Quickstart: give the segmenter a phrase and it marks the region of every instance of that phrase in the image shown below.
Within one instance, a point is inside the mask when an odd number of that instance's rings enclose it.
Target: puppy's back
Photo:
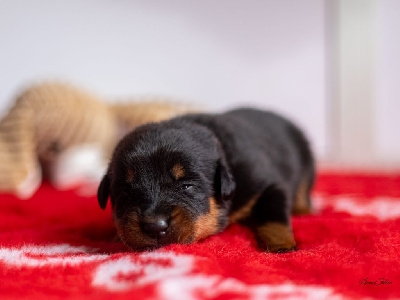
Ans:
[[[267,155],[272,155],[272,159],[284,156],[288,159],[293,154],[306,165],[312,163],[313,159],[307,139],[299,128],[289,120],[271,111],[265,111],[249,108],[242,108],[219,114],[195,114],[187,115],[181,118],[203,125],[207,127],[217,136],[226,152],[229,156],[237,156],[240,154],[254,154],[261,152]],[[230,155],[229,152],[235,152]]]
[[[290,121],[276,113],[248,108],[241,108],[224,113],[212,115],[206,114],[197,114],[184,116],[183,119],[197,123],[207,127],[216,135],[222,146],[237,183],[237,197],[242,198],[241,194],[257,192],[267,185],[283,180],[290,185],[297,186],[301,177],[307,176],[311,182],[314,175],[313,157],[307,140],[299,128]]]
[[[243,139],[247,140],[246,136],[252,139],[261,138],[260,142],[269,149],[273,148],[275,143],[275,147],[293,146],[296,153],[300,155],[300,159],[304,165],[308,165],[312,163],[313,159],[308,140],[303,133],[294,123],[280,115],[270,111],[264,111],[248,108],[243,108],[228,112],[224,115],[235,117],[241,125],[236,127],[237,132]],[[254,133],[249,136],[249,131]],[[285,150],[281,148],[280,150]]]

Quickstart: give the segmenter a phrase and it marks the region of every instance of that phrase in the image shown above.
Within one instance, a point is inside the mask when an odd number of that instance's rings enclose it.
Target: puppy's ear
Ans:
[[[97,194],[98,202],[101,208],[104,209],[105,209],[108,199],[109,195],[110,185],[110,178],[108,174],[108,172],[103,178],[98,188]]]
[[[215,185],[215,191],[217,195],[217,197],[223,200],[230,200],[233,198],[236,187],[236,184],[228,166],[224,158],[217,161],[217,167],[216,171],[215,180],[214,187]]]

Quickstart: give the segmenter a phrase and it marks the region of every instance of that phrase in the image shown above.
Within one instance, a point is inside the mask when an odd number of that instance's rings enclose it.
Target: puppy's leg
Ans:
[[[311,212],[312,208],[310,197],[310,191],[313,184],[313,175],[305,174],[302,178],[297,188],[297,189],[292,207],[292,214],[299,215],[307,214]]]
[[[296,250],[295,242],[292,231],[290,219],[290,203],[288,192],[274,185],[267,188],[260,196],[252,212],[252,219],[254,222],[255,232],[260,248],[268,252],[274,252],[279,253],[288,252]]]

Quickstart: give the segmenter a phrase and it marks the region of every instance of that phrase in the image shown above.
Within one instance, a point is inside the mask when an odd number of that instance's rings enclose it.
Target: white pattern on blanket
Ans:
[[[160,251],[138,254],[127,253],[117,259],[112,255],[96,253],[97,249],[88,248],[83,246],[79,247],[63,244],[45,246],[25,245],[20,248],[0,248],[0,261],[10,268],[19,268],[23,267],[38,268],[47,266],[56,267],[70,267],[79,268],[86,263],[98,263],[93,274],[92,284],[93,288],[105,289],[114,292],[132,290],[150,285],[155,285],[157,292],[157,299],[186,300],[201,298],[214,298],[225,294],[232,295],[245,299],[264,299],[270,296],[300,299],[343,299],[342,295],[335,293],[332,288],[307,285],[296,285],[289,282],[276,285],[260,284],[250,285],[234,278],[225,278],[219,275],[212,275],[197,273],[194,270],[195,263],[206,258]]]

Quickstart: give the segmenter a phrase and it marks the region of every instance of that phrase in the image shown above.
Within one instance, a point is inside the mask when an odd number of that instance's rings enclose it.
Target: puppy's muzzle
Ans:
[[[169,225],[168,219],[162,216],[157,216],[155,217],[148,217],[144,218],[141,222],[141,226],[143,233],[152,238],[156,239],[160,239],[166,236]]]

